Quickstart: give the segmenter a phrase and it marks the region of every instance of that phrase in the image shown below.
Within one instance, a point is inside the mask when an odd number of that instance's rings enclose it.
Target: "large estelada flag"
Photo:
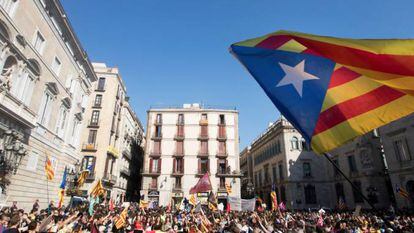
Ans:
[[[212,187],[211,182],[209,177],[209,173],[208,172],[204,174],[203,177],[201,177],[196,185],[190,189],[189,193],[191,194],[204,192],[208,192],[212,190]]]
[[[368,132],[376,128],[414,112],[414,40],[380,39],[344,39],[284,31],[280,31],[265,36],[232,44],[230,50],[247,69],[257,81],[278,109],[302,134],[311,144],[314,151],[320,153],[333,149],[358,136]]]

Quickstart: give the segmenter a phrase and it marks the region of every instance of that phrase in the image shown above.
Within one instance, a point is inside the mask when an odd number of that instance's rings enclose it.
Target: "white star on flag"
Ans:
[[[285,75],[279,82],[276,86],[277,87],[288,85],[293,85],[300,97],[302,97],[303,82],[308,80],[312,80],[319,79],[319,78],[315,76],[304,71],[305,65],[305,60],[303,60],[295,66],[294,67],[281,63],[279,63],[285,74]]]

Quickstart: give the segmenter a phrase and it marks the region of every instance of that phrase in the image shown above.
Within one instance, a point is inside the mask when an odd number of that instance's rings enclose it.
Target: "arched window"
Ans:
[[[305,193],[305,203],[308,204],[316,204],[317,200],[316,199],[316,194],[315,187],[313,185],[307,184],[309,185],[306,185],[304,189]]]
[[[16,73],[17,67],[17,59],[13,56],[8,56],[5,61],[3,67],[1,71],[1,86],[7,89],[8,90],[10,90],[12,86],[12,83],[13,79],[17,72]]]
[[[299,150],[299,142],[298,138],[294,136],[291,140],[292,150]]]
[[[10,40],[10,35],[9,30],[5,23],[1,21],[0,22],[0,40],[2,44],[6,43],[6,41]]]
[[[301,144],[302,150],[309,151],[310,151],[310,149],[309,145],[303,137],[301,140]]]

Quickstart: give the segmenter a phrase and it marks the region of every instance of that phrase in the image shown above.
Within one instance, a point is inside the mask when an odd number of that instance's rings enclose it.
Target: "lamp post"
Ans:
[[[10,183],[9,177],[13,174],[16,174],[18,168],[21,162],[23,157],[28,153],[22,141],[23,137],[16,131],[12,129],[13,130],[6,130],[3,134],[3,140],[1,145],[0,154],[0,186],[2,190],[2,193],[6,193],[6,188]]]

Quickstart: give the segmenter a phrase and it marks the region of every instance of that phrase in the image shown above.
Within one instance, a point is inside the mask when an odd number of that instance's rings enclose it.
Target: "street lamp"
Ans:
[[[23,137],[16,131],[12,129],[13,130],[6,130],[3,134],[3,140],[0,151],[0,185],[3,193],[5,193],[6,187],[10,184],[10,180],[8,179],[11,174],[16,174],[18,168],[21,162],[23,157],[28,153],[22,141]]]

